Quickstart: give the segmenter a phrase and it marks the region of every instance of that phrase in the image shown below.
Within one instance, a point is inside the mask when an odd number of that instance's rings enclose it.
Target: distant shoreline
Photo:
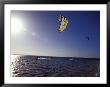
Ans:
[[[32,56],[36,57],[40,57],[53,58],[72,58],[75,59],[73,58],[83,59],[81,58],[88,59],[93,59],[100,60],[100,58],[93,58],[81,57],[64,57],[52,56],[45,56],[35,55],[31,55],[19,54],[10,54],[13,55],[17,55],[26,56],[30,56],[34,57]]]

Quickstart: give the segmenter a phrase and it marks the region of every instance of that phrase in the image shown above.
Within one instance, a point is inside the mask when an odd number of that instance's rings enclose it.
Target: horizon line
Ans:
[[[84,57],[72,56],[54,56],[48,55],[48,57],[70,57],[83,58],[91,58],[100,59],[100,57]],[[36,56],[40,56],[42,55],[37,55],[31,54],[33,55],[29,54],[10,54],[13,55],[23,55]],[[45,57],[45,55],[41,56],[44,57]]]

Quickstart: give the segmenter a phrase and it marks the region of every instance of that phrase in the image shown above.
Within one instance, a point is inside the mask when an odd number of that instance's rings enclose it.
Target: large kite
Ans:
[[[61,15],[60,17],[59,15],[58,21],[60,21],[60,25],[58,30],[59,32],[63,32],[66,28],[68,24],[68,19],[65,17]]]

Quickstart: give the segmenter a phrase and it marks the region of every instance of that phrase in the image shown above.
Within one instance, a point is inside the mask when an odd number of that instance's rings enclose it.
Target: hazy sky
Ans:
[[[73,56],[82,57],[100,57],[100,12],[98,11],[11,11],[11,54],[25,54],[32,55],[51,56],[69,56],[75,57]],[[58,32],[57,30],[59,27],[60,23],[58,20],[58,16],[60,16],[61,15],[66,16],[69,21],[69,23],[66,29],[63,33]],[[90,38],[90,40],[87,39],[88,35]]]

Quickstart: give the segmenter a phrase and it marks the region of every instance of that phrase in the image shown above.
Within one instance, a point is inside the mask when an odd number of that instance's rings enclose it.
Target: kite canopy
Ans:
[[[64,15],[63,17],[62,15],[58,17],[58,22],[59,20],[60,24],[58,31],[60,32],[63,32],[66,28],[68,24],[68,20]]]

